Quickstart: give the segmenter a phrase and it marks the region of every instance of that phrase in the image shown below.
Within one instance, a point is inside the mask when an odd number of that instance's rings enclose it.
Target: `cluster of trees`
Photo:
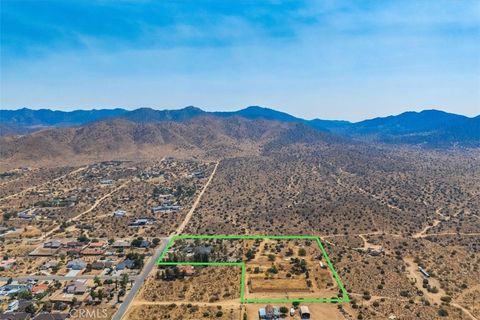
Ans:
[[[173,192],[174,191],[170,188],[169,188],[162,186],[155,186],[153,190],[153,197],[156,198],[160,195],[165,194],[172,194]]]
[[[80,235],[77,239],[78,242],[85,243],[89,243],[90,241],[90,240],[85,234],[81,234],[83,235]]]
[[[123,274],[121,279],[120,282],[120,289],[117,296],[117,301],[119,304],[120,300],[120,297],[124,296],[127,290],[127,285],[129,281],[129,279],[128,274]]]
[[[278,269],[275,265],[275,263],[274,265],[273,262],[271,267],[267,269],[267,273],[277,274],[278,273]]]
[[[34,204],[34,206],[39,207],[45,208],[52,207],[66,207],[76,203],[71,199],[65,199],[63,198],[61,199],[45,200],[39,201]]]
[[[252,248],[250,248],[246,253],[246,260],[249,261],[254,259],[255,258],[256,250]]]
[[[185,276],[187,274],[176,267],[172,267],[174,268],[168,268],[161,270],[157,271],[156,275],[156,279],[158,280],[171,281],[178,279],[183,279]]]
[[[196,186],[194,184],[193,186],[177,185],[175,190],[173,193],[173,195],[177,198],[186,198],[191,197],[195,194],[196,190]]]
[[[166,261],[169,262],[173,262],[186,261],[186,256],[185,254],[181,252],[176,251],[174,252],[170,252],[167,254],[167,258]]]
[[[308,271],[307,264],[305,260],[305,259],[292,258],[291,261],[292,267],[292,271],[293,273],[298,275],[303,273],[307,273]]]
[[[136,239],[132,240],[131,245],[132,247],[136,247],[137,248],[141,246],[143,241],[146,240],[142,237],[137,237]]]
[[[142,269],[144,265],[144,261],[145,255],[134,252],[131,252],[126,255],[127,259],[135,261],[134,262],[134,269]]]

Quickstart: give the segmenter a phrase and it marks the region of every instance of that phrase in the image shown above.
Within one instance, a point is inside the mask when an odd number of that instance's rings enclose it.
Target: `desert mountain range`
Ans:
[[[480,147],[480,116],[471,118],[436,110],[427,110],[420,112],[406,112],[399,115],[356,122],[324,120],[307,120],[268,108],[250,107],[234,112],[207,112],[195,107],[188,107],[178,110],[158,110],[142,108],[131,111],[121,109],[62,112],[62,111],[21,109],[17,110],[0,110],[0,160],[3,165],[15,163],[79,158],[100,159],[114,157],[134,157],[174,153],[217,157],[235,154],[271,152],[292,145],[301,145],[310,147],[364,144],[369,145],[397,145],[439,149]]]

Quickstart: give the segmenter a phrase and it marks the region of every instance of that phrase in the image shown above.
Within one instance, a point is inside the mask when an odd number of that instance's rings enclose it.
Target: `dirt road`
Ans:
[[[61,176],[50,181],[49,181],[24,189],[21,191],[14,194],[12,194],[0,199],[1,200],[9,199],[10,198],[23,194],[27,192],[43,186],[47,184],[48,183],[55,182],[59,180],[87,169],[87,166],[84,166],[67,173]]]
[[[119,190],[123,188],[127,185],[129,181],[126,181],[118,187],[103,196],[95,201],[93,205],[88,209],[84,211],[72,218],[66,221],[67,222],[71,222],[75,221],[79,219],[84,215],[90,212],[98,206],[102,201],[106,199]],[[41,237],[38,239],[43,241],[45,239],[56,231],[62,226],[58,224],[58,226],[54,228],[46,233]]]
[[[415,284],[418,289],[424,292],[425,296],[431,303],[435,303],[439,305],[442,303],[440,298],[447,295],[444,290],[440,286],[439,280],[433,278],[429,278],[430,285],[437,287],[439,293],[433,293],[429,292],[422,287],[423,281],[423,277],[418,270],[418,266],[411,257],[403,258],[403,259],[407,266],[407,270],[411,277],[415,280]],[[461,305],[453,301],[449,304],[461,310],[469,317],[473,320],[478,320],[471,312]]]
[[[194,203],[183,221],[177,229],[174,234],[178,235],[182,233],[184,229],[190,220],[202,197],[204,193],[213,179],[214,176],[216,172],[219,162],[216,162],[214,169],[207,182],[204,186]]]

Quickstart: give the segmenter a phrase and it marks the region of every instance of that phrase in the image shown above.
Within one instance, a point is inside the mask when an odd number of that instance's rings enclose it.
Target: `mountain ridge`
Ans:
[[[25,135],[0,137],[0,166],[8,167],[20,163],[59,162],[76,159],[87,159],[103,160],[107,159],[155,157],[159,155],[174,154],[192,155],[210,158],[227,157],[238,154],[259,154],[283,148],[293,144],[311,143],[324,144],[336,142],[335,137],[305,125],[266,120],[250,120],[239,116],[224,118],[207,115],[198,117],[182,122],[168,121],[146,122],[136,122],[119,118],[95,122],[77,127],[52,128]]]
[[[226,118],[239,117],[250,120],[265,120],[306,125],[323,132],[329,132],[342,137],[367,142],[374,142],[394,144],[410,144],[439,148],[456,146],[475,147],[480,147],[480,132],[479,128],[480,116],[470,117],[446,112],[434,109],[424,110],[419,112],[409,111],[396,115],[374,118],[356,122],[351,122],[343,120],[304,119],[266,107],[252,106],[236,111],[206,111],[194,106],[189,106],[181,109],[169,110],[158,110],[150,108],[140,108],[129,111],[121,108],[111,109],[63,111],[53,111],[48,109],[34,110],[24,108],[17,110],[0,110],[0,135],[26,134],[50,127],[72,127],[81,126],[100,121],[108,121],[114,119],[122,119],[136,123],[173,122],[185,122],[195,118],[208,116],[218,118]]]

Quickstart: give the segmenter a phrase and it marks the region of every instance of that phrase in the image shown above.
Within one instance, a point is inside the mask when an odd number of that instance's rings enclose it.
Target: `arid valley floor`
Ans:
[[[300,319],[301,306],[308,307],[312,319],[478,319],[480,315],[480,163],[476,152],[452,153],[379,147],[372,150],[356,146],[346,146],[341,150],[327,146],[313,148],[296,145],[267,153],[205,160],[188,157],[166,157],[156,160],[128,161],[107,161],[71,167],[20,168],[4,170],[1,177],[2,244],[1,291],[7,297],[11,289],[25,311],[79,314],[101,309],[114,319],[209,319],[258,319],[260,310],[282,314],[288,319]],[[350,298],[350,302],[330,303],[242,303],[240,299],[241,269],[235,266],[156,266],[156,261],[172,237],[180,234],[201,235],[308,235],[319,236]],[[212,241],[194,240],[167,249],[170,261],[216,261],[231,262],[246,261],[245,296],[263,299],[305,299],[312,297],[335,298],[341,294],[319,250],[306,241]],[[4,299],[2,310],[8,310],[10,299]]]

